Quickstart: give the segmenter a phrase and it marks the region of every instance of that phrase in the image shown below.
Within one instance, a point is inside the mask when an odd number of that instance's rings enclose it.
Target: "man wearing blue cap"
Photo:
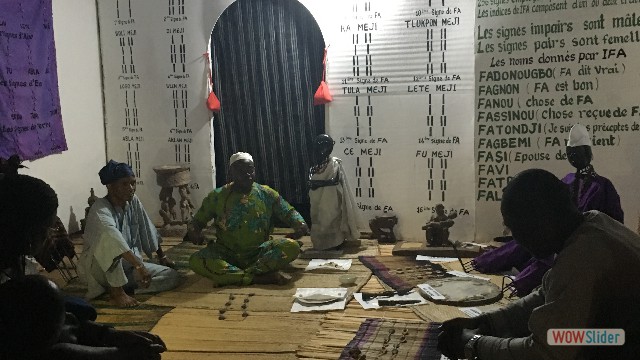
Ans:
[[[88,214],[84,236],[84,247],[80,262],[86,276],[88,285],[87,299],[92,299],[108,291],[113,304],[125,307],[135,306],[140,303],[125,292],[124,288],[135,289],[135,293],[144,293],[166,291],[178,286],[179,274],[171,268],[174,264],[164,255],[160,246],[161,239],[156,229],[137,196],[135,196],[136,179],[132,170],[128,164],[111,161],[99,171],[99,176],[102,184],[106,185],[108,193],[104,198],[97,199],[90,209]],[[157,253],[160,265],[143,261],[142,254],[152,257],[153,251]]]

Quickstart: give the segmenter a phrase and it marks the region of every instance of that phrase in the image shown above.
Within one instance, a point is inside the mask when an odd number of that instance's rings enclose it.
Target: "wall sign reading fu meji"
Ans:
[[[66,141],[62,125],[58,87],[56,57],[52,19],[51,0],[27,0],[23,1],[0,1],[0,157],[6,158],[17,153],[22,159],[32,160],[54,153],[58,153],[67,149]]]

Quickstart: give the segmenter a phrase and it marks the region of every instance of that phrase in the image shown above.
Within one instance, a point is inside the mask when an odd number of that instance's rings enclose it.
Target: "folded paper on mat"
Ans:
[[[331,310],[341,310],[345,308],[346,304],[348,288],[298,288],[294,297],[294,301],[290,312],[324,311]]]
[[[318,269],[325,269],[342,270],[346,271],[351,267],[352,263],[352,259],[311,259],[309,265],[304,269],[307,271]]]

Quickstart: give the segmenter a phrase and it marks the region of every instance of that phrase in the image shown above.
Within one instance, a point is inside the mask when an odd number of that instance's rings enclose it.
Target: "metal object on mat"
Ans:
[[[472,265],[471,264],[471,260],[467,261],[463,261],[460,255],[457,245],[460,244],[456,241],[453,242],[450,242],[451,246],[452,246],[457,258],[461,265],[464,272],[468,273],[474,270]]]

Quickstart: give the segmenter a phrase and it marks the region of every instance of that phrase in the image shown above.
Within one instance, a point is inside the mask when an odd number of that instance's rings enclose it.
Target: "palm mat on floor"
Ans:
[[[441,265],[426,261],[418,261],[413,257],[387,256],[362,256],[358,259],[377,276],[380,280],[393,289],[399,292],[407,292],[419,284],[426,282],[425,280],[449,277],[454,276],[447,273],[447,269]]]
[[[313,249],[313,245],[309,236],[304,236],[299,240],[303,243],[302,252],[299,257],[302,259],[327,259],[331,258],[356,259],[360,256],[372,256],[379,255],[380,252],[377,240],[364,239],[360,239],[349,241],[345,241],[339,250],[325,250],[321,251]]]
[[[154,296],[153,294],[143,294],[135,295],[135,298],[142,303],[138,306],[130,308],[123,308],[112,305],[109,301],[108,295],[105,294],[95,299],[91,300],[91,304],[95,307],[98,314],[96,321],[113,326],[122,330],[142,330],[147,331],[151,330],[164,315],[174,308],[172,305],[147,303],[146,301]],[[176,269],[181,275],[183,285],[187,282],[187,275],[189,271],[188,264],[188,260],[190,255],[202,247],[185,242],[181,242],[164,252],[168,257],[176,262]],[[76,278],[66,284],[62,288],[63,293],[74,296],[81,297],[85,295],[87,288],[86,284]]]
[[[324,316],[322,313],[291,313],[255,312],[249,316],[243,317],[242,312],[233,310],[226,312],[224,319],[220,319],[218,310],[186,308],[175,308],[164,316],[153,329],[153,333],[159,335],[167,344],[169,352],[215,353],[212,358],[226,359],[226,353],[275,353],[280,354],[284,353],[293,354],[299,346],[308,341],[318,330]],[[190,359],[195,357],[189,356],[183,359]]]
[[[285,285],[261,285],[213,287],[211,281],[192,272],[185,274],[186,281],[175,290],[158,294],[147,300],[146,304],[212,309],[218,309],[225,308],[230,294],[241,296],[252,294],[249,304],[252,311],[284,311],[288,312],[291,308],[293,296],[298,288],[327,288],[346,287],[340,284],[339,278],[343,275],[347,274],[356,276],[356,283],[348,287],[348,297],[351,298],[353,293],[359,291],[368,281],[372,274],[370,270],[355,259],[350,269],[346,271],[332,270],[320,270],[304,271],[310,260],[298,259],[282,271],[291,276],[291,280]]]
[[[360,359],[363,354],[366,359],[386,358],[409,359],[440,360],[441,354],[437,349],[439,328],[440,323],[431,323],[385,319],[366,319],[360,326],[354,338],[344,348],[339,359],[343,360]]]

